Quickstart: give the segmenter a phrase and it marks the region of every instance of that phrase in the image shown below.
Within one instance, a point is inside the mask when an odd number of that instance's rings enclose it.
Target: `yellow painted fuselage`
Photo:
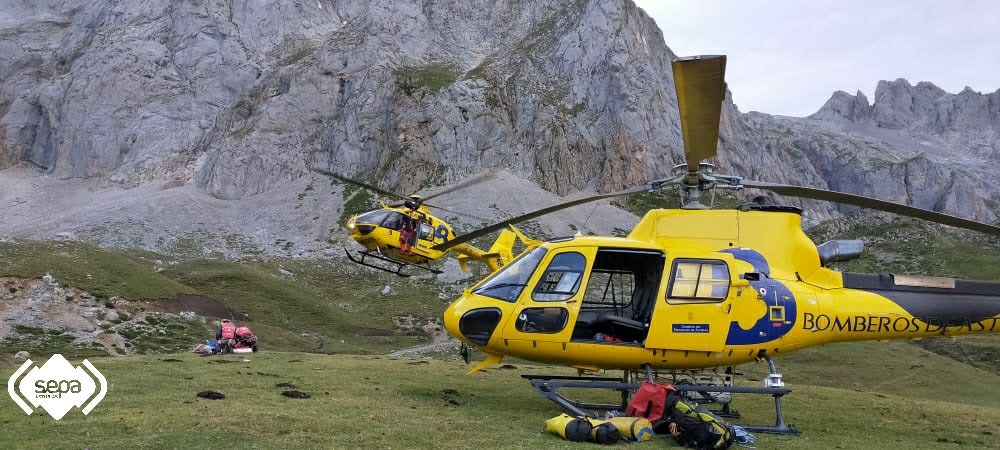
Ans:
[[[464,270],[468,260],[480,261],[487,265],[491,271],[495,271],[512,258],[512,248],[514,244],[515,234],[525,240],[529,240],[511,227],[511,231],[503,232],[488,252],[467,243],[458,244],[445,251],[435,250],[434,246],[445,243],[456,237],[450,225],[429,213],[426,207],[422,205],[415,211],[405,207],[386,207],[361,214],[350,219],[346,225],[350,232],[350,238],[362,245],[368,251],[375,252],[389,258],[409,264],[422,264],[441,258],[450,250],[460,254],[459,260]],[[408,219],[416,222],[414,233],[409,246],[404,250],[402,233],[403,221]]]
[[[387,207],[361,214],[349,220],[347,226],[351,233],[350,237],[368,250],[382,252],[391,257],[407,262],[417,264],[440,258],[445,253],[432,249],[434,245],[445,242],[456,236],[448,225],[428,212],[426,208],[422,206],[414,211],[404,207],[393,208]],[[411,251],[407,252],[400,251],[402,222],[407,216],[416,221],[415,234]]]
[[[807,347],[838,341],[895,339],[991,332],[1000,332],[1000,284],[947,279],[842,273],[823,267],[815,244],[801,231],[800,217],[796,212],[750,210],[651,210],[626,238],[578,237],[544,243],[525,252],[511,264],[465,292],[445,312],[444,323],[451,334],[489,354],[491,364],[508,355],[531,360],[588,369],[637,369],[647,364],[660,369],[724,366],[753,361],[762,351],[773,356]]]

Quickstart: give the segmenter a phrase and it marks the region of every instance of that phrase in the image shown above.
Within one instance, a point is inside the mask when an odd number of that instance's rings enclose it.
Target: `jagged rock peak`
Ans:
[[[833,95],[816,113],[812,114],[809,118],[817,119],[832,120],[836,121],[845,119],[852,122],[865,122],[870,120],[872,116],[872,105],[870,105],[867,98],[859,89],[854,96],[838,89]]]
[[[875,124],[882,128],[911,130],[938,133],[947,130],[1000,130],[1000,115],[997,107],[1000,102],[1000,97],[997,93],[984,95],[974,91],[968,87],[959,94],[951,94],[929,82],[920,82],[913,86],[904,79],[898,79],[892,82],[880,81],[876,89],[874,102]]]
[[[951,94],[930,82],[922,81],[914,85],[905,79],[901,78],[892,81],[878,81],[872,105],[860,91],[854,96],[842,91],[835,92],[822,108],[808,118],[813,119],[871,125],[887,129],[904,129],[925,133],[939,133],[950,130],[1000,131],[1000,90],[985,95],[967,87],[958,94]]]

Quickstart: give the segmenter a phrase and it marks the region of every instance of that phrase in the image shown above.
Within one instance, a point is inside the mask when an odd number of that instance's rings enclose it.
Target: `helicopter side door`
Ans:
[[[646,344],[647,348],[705,351],[723,351],[731,319],[730,313],[731,307],[730,292],[732,288],[732,257],[725,254],[711,253],[706,255],[677,256],[669,260],[664,289],[660,295],[659,304],[654,311]]]
[[[503,334],[508,346],[530,347],[534,352],[564,352],[564,343],[569,342],[572,331],[572,326],[578,313],[585,289],[589,262],[593,260],[595,249],[591,247],[563,247],[557,252],[551,252],[539,266],[543,270],[538,270],[527,284],[530,291],[526,289],[520,296],[514,315],[505,324]]]

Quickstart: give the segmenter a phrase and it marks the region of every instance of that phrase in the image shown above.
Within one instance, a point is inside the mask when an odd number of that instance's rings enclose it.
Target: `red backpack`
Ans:
[[[673,386],[647,381],[645,381],[636,392],[629,404],[626,410],[626,415],[632,417],[642,417],[647,419],[656,427],[657,422],[663,419],[667,416],[667,398],[671,392],[677,392]]]

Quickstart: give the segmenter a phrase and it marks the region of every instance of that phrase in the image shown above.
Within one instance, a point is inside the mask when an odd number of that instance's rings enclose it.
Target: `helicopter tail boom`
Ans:
[[[475,260],[484,262],[489,267],[491,271],[495,271],[506,264],[513,260],[514,256],[513,251],[513,247],[518,239],[528,247],[536,245],[541,242],[530,238],[511,225],[505,231],[504,229],[487,252],[481,250],[468,244],[461,244],[451,249],[462,254],[458,258],[462,272],[467,272],[467,265],[469,260]]]
[[[989,333],[1000,333],[1000,283],[933,277],[920,277],[884,274],[843,273],[843,289],[833,290],[830,314],[804,314],[802,327],[818,332],[831,332],[831,341],[914,338]]]

